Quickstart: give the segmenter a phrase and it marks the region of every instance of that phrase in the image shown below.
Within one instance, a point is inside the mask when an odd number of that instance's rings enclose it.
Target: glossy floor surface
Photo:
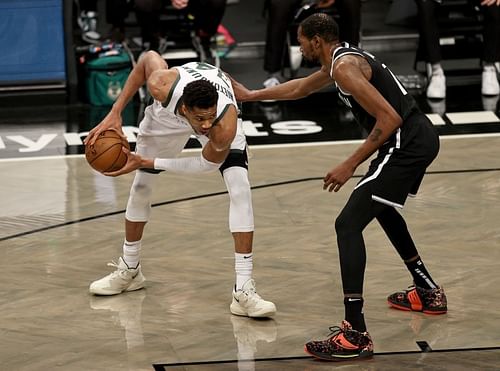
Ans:
[[[378,225],[373,222],[365,232],[368,256],[365,286],[365,316],[375,347],[375,358],[362,362],[335,364],[315,361],[302,353],[305,341],[328,336],[328,326],[338,325],[344,314],[333,222],[357,180],[352,178],[336,195],[323,192],[320,178],[357,146],[357,141],[289,146],[252,146],[251,174],[256,222],[254,273],[260,295],[276,304],[279,311],[272,320],[254,320],[230,315],[229,306],[234,278],[232,240],[227,228],[228,197],[218,174],[190,177],[162,174],[153,197],[153,213],[143,241],[143,272],[147,279],[146,289],[113,297],[95,297],[87,293],[89,283],[112,270],[105,264],[121,255],[123,212],[133,175],[110,179],[92,171],[81,155],[32,159],[5,159],[0,161],[2,205],[0,212],[0,257],[3,279],[0,300],[1,370],[206,370],[327,370],[332,368],[363,370],[457,370],[500,369],[500,317],[498,313],[500,242],[497,202],[500,196],[500,160],[497,155],[500,141],[498,134],[442,137],[442,150],[424,180],[419,197],[409,200],[403,212],[430,273],[444,286],[449,300],[449,313],[438,317],[389,309],[385,296],[410,284],[410,276]]]

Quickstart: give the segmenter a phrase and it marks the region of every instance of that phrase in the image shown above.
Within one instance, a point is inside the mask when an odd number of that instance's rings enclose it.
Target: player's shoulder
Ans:
[[[213,139],[219,142],[231,142],[233,139],[237,128],[238,112],[237,107],[232,104],[228,104],[220,116],[215,124],[214,129],[214,135]]]
[[[169,95],[171,90],[174,88],[179,78],[179,72],[175,69],[160,69],[153,72],[149,77],[147,81],[148,88],[150,92],[154,99],[161,101],[165,101]]]

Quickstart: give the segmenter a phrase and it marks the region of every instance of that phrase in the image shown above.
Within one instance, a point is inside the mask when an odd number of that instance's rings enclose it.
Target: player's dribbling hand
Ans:
[[[132,152],[126,148],[122,146],[122,150],[127,156],[127,161],[125,165],[120,169],[116,171],[112,172],[104,172],[103,174],[107,176],[111,176],[114,177],[129,173],[141,167],[142,160],[141,156],[138,155]]]
[[[123,134],[122,127],[122,122],[121,115],[111,110],[105,117],[97,126],[90,130],[88,136],[84,140],[84,144],[94,145],[95,142],[100,133],[109,130],[113,130],[117,132],[120,136],[126,139],[125,135]]]
[[[338,192],[343,185],[353,176],[355,169],[351,166],[348,163],[344,162],[327,173],[323,180],[324,182],[323,187],[324,191],[328,189],[329,192],[335,191],[333,192]]]

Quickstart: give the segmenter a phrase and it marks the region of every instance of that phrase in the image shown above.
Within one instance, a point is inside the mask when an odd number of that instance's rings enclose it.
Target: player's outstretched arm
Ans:
[[[109,129],[113,129],[123,136],[122,129],[122,122],[121,113],[132,98],[137,92],[146,82],[148,78],[155,70],[169,68],[164,59],[157,53],[153,51],[149,51],[142,56],[134,67],[129,75],[121,93],[113,105],[110,111],[100,123],[90,131],[88,136],[85,139],[83,143],[93,145],[98,135],[102,132]]]
[[[276,86],[255,90],[250,90],[230,76],[237,101],[248,101],[275,100],[294,100],[303,98],[333,83],[327,72],[320,70],[306,77],[291,80]]]

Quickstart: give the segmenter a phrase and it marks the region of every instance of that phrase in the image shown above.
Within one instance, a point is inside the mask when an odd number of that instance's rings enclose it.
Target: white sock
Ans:
[[[141,240],[132,242],[125,240],[123,246],[123,259],[129,268],[136,268],[138,265],[140,260]]]
[[[247,281],[252,278],[253,262],[253,254],[251,253],[245,254],[235,253],[235,261],[236,283],[236,290],[240,290]]]

